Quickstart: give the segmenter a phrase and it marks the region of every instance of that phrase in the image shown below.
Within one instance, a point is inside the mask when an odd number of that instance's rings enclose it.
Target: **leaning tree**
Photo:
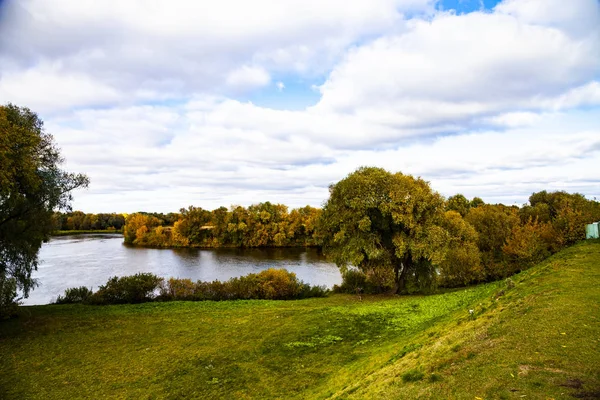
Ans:
[[[323,252],[344,271],[348,266],[354,266],[366,272],[375,268],[388,268],[393,271],[396,293],[403,293],[407,288],[407,282],[411,280],[422,287],[431,285],[435,280],[436,268],[444,258],[448,241],[448,233],[442,226],[445,204],[443,197],[431,189],[428,183],[424,180],[400,173],[392,173],[380,168],[362,167],[330,187],[330,197],[324,206],[320,222],[320,235],[323,242]]]
[[[71,191],[76,188],[88,186],[88,179],[85,175],[68,173],[60,169],[60,165],[63,161],[51,135],[45,132],[42,120],[33,112],[28,109],[9,104],[0,107],[0,317],[12,304],[18,288],[26,298],[34,285],[31,274],[38,266],[38,252],[43,242],[47,240],[53,228],[53,211],[60,209],[68,209],[71,199]]]

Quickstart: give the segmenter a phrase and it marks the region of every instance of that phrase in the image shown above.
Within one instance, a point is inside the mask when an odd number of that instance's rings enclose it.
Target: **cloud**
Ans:
[[[367,37],[381,34],[402,22],[402,11],[425,12],[432,9],[431,0],[403,0],[343,1],[291,0],[284,2],[272,0],[258,0],[250,2],[227,0],[212,4],[188,0],[160,1],[156,0],[108,1],[38,0],[8,0],[4,6],[0,23],[0,80],[27,69],[33,69],[41,76],[53,74],[37,66],[41,63],[60,64],[64,74],[84,76],[100,85],[122,93],[132,100],[162,100],[160,93],[169,92],[169,97],[187,97],[196,93],[229,94],[240,86],[245,90],[262,86],[268,83],[267,75],[288,71],[310,77],[324,75],[349,46]],[[64,101],[73,107],[88,106],[87,102],[74,98]],[[43,102],[44,92],[29,90],[29,97],[40,97]],[[32,89],[22,84],[16,90]]]
[[[264,68],[256,67],[243,66],[236,69],[229,73],[226,79],[226,85],[233,89],[235,91],[244,91],[265,86],[270,83],[270,77],[268,72]]]
[[[328,186],[362,165],[374,165],[423,177],[445,195],[460,193],[493,201],[522,204],[532,191],[566,189],[600,197],[596,168],[600,154],[600,20],[597,1],[575,0],[566,7],[554,0],[505,0],[491,10],[461,14],[451,11],[435,11],[436,2],[424,0],[329,1],[304,0],[244,2],[229,0],[208,6],[203,1],[54,1],[8,1],[0,16],[0,103],[11,101],[38,111],[67,158],[66,168],[91,175],[91,189],[76,194],[75,207],[89,212],[150,210],[173,211],[190,204],[206,208],[271,200],[294,206],[319,205],[328,197]],[[302,92],[316,90],[321,97],[307,108],[288,110],[285,103]],[[261,105],[269,95],[277,109]]]
[[[326,82],[321,86],[322,100],[317,106],[330,112],[360,114],[371,120],[378,121],[385,115],[389,123],[400,127],[420,126],[453,123],[464,129],[475,120],[524,108],[540,111],[548,108],[575,107],[582,103],[600,104],[596,96],[597,82],[590,83],[600,72],[600,34],[597,28],[587,31],[587,35],[571,36],[568,31],[519,19],[514,15],[500,12],[492,13],[476,12],[460,16],[450,13],[439,13],[432,21],[413,20],[407,32],[383,37],[349,52],[343,61],[335,67]],[[588,10],[588,1],[573,4],[571,14],[583,16]],[[520,6],[527,7],[531,2],[525,2],[499,8],[505,11],[518,11]],[[600,27],[600,17],[596,16],[595,20]]]

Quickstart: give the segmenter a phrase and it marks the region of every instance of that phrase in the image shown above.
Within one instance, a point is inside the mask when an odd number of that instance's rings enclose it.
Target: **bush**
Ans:
[[[17,283],[15,278],[11,278],[4,275],[5,274],[0,274],[0,320],[7,319],[15,316],[17,312],[17,308],[19,300],[21,300],[17,298]]]
[[[359,293],[376,294],[390,292],[394,286],[393,273],[392,269],[379,267],[381,268],[372,268],[366,274],[362,271],[354,268],[348,269],[346,272],[342,273],[342,284],[334,286],[333,291],[337,293],[344,293],[355,294]]]
[[[341,285],[335,285],[332,291],[339,293],[356,293],[364,291],[367,285],[367,276],[360,270],[351,268],[346,271],[342,273],[342,281]]]
[[[245,276],[233,278],[225,282],[218,281],[206,282],[199,281],[195,283],[188,279],[181,279],[171,278],[161,290],[161,298],[167,300],[212,300],[216,301],[246,299],[297,299],[313,297],[323,297],[327,295],[326,287],[308,285],[297,279],[296,275],[284,269],[268,269],[256,274],[252,273]]]
[[[87,302],[92,295],[93,291],[86,287],[82,286],[82,287],[66,289],[64,296],[58,296],[55,304],[83,303]]]
[[[312,286],[297,279],[296,275],[284,269],[269,269],[256,274],[250,274],[223,282],[216,280],[212,282],[194,282],[189,279],[170,278],[166,283],[163,278],[149,273],[139,273],[133,276],[113,277],[95,293],[85,287],[67,289],[64,296],[58,296],[56,304],[77,303],[84,303],[100,305],[109,304],[138,303],[156,300],[192,300],[196,301],[206,300],[271,299],[297,299],[313,297],[325,297],[328,292],[326,288],[321,286]]]
[[[104,285],[100,286],[98,291],[89,298],[90,303],[97,304],[111,304],[134,303],[139,303],[149,301],[155,298],[156,291],[161,287],[164,279],[150,273],[139,273],[132,276],[118,277],[113,277]]]

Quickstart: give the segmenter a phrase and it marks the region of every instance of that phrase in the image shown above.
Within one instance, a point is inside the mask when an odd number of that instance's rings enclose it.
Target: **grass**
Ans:
[[[512,278],[514,288],[498,282],[437,295],[401,297],[335,295],[331,297],[293,301],[178,302],[96,307],[76,305],[20,307],[20,318],[0,323],[0,399],[118,398],[155,399],[164,398],[301,398],[385,398],[494,399],[499,398],[556,399],[575,395],[585,399],[600,396],[600,242],[587,242],[563,251],[539,265]]]

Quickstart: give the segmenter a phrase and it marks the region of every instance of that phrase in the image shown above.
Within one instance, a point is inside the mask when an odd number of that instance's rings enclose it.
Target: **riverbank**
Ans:
[[[96,234],[116,234],[123,235],[123,231],[121,230],[61,230],[57,231],[53,231],[52,236],[68,236],[75,235]]]
[[[560,398],[574,395],[591,398],[600,391],[599,309],[600,305],[600,243],[588,241],[567,249],[511,279],[438,295],[394,297],[333,295],[328,298],[291,301],[183,302],[98,307],[77,305],[20,307],[20,318],[0,323],[0,397],[10,399],[24,398],[41,399],[120,397],[127,398],[421,398]]]

